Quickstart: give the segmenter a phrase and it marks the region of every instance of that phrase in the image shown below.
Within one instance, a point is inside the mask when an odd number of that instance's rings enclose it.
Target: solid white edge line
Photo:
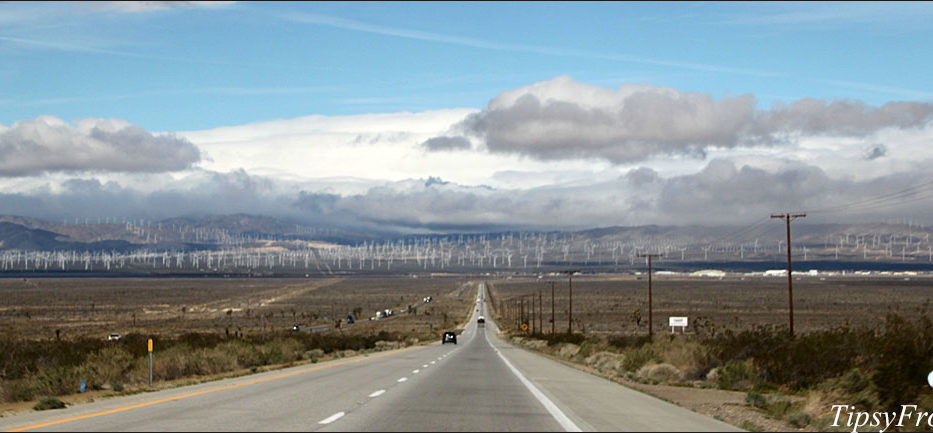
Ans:
[[[329,424],[344,416],[345,412],[341,411],[341,412],[336,413],[325,419],[319,422],[319,424]]]
[[[377,397],[385,393],[387,391],[383,389],[384,390],[379,390],[372,393],[367,396],[371,398]]]
[[[509,368],[535,397],[539,400],[546,409],[565,430],[571,432],[582,432],[582,430],[562,412],[559,408],[519,371],[515,368],[501,352],[493,345],[489,343],[490,345]],[[488,336],[484,334],[488,343]]]

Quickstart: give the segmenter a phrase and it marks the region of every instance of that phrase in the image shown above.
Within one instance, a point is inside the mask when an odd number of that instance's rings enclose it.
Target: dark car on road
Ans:
[[[442,344],[450,343],[457,344],[457,342],[456,333],[452,331],[446,331],[443,335],[442,340]]]

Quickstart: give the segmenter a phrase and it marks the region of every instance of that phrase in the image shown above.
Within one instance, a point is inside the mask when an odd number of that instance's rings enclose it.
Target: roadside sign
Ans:
[[[522,323],[521,328],[522,331],[527,331],[529,327],[527,323]]]
[[[672,333],[674,333],[674,327],[681,327],[682,333],[688,325],[688,317],[681,317],[669,316],[669,325],[671,328]]]
[[[928,383],[933,389],[933,372],[932,370],[928,376]]]
[[[152,387],[153,375],[153,343],[152,339],[148,339],[148,347],[149,369],[149,373],[148,384],[150,388]]]

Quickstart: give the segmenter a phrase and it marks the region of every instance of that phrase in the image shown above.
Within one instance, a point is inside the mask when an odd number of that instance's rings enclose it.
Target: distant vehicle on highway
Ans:
[[[300,330],[300,325],[298,324],[296,324],[290,329],[295,332],[299,332]]]
[[[429,303],[434,299],[430,296],[428,296],[423,298],[423,303]]]
[[[484,316],[479,316],[477,320],[478,327],[479,326],[484,327],[485,321],[485,320]]]
[[[353,324],[355,323],[355,319],[353,315],[347,315],[347,323],[349,324]]]
[[[457,342],[456,333],[452,331],[447,331],[443,333],[442,344],[450,343],[457,344]]]
[[[119,333],[110,333],[108,337],[108,341],[118,341],[122,339],[122,335]]]

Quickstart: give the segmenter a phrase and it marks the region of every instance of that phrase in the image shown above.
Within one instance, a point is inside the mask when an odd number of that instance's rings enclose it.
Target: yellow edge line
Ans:
[[[227,390],[260,383],[289,377],[335,367],[352,364],[401,353],[409,350],[424,347],[418,346],[416,347],[408,348],[398,351],[365,357],[353,360],[343,361],[275,376],[232,385],[215,388],[174,397],[165,398],[109,410],[62,419],[8,430],[5,432],[16,432],[34,429],[89,418],[105,415],[162,403],[170,401],[175,401],[210,393]]]

